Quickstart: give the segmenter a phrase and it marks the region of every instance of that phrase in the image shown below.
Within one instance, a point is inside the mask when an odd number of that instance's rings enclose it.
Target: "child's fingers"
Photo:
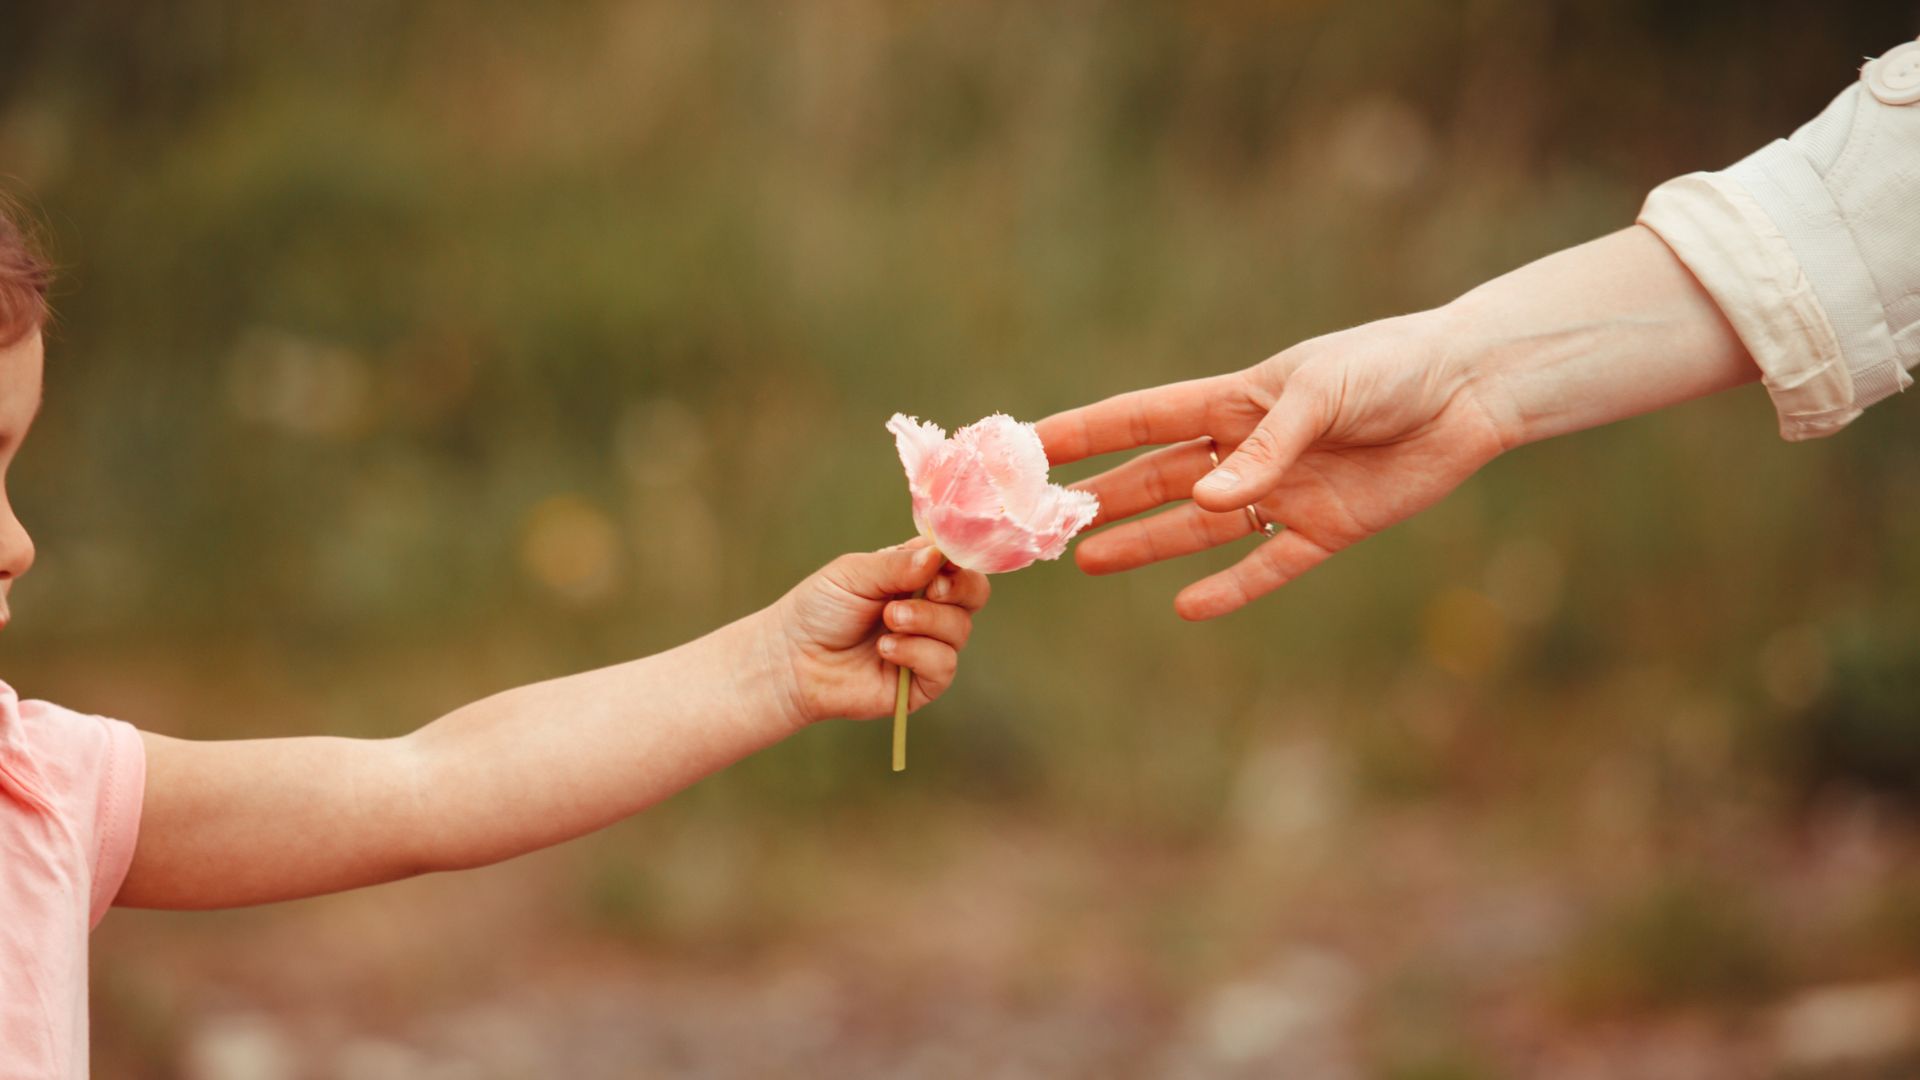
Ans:
[[[879,649],[883,658],[891,663],[912,669],[916,679],[930,694],[936,693],[951,683],[957,670],[958,654],[952,646],[929,637],[890,634],[879,638]]]
[[[936,575],[941,562],[940,554],[929,546],[905,545],[876,552],[849,554],[837,558],[825,568],[825,574],[831,580],[855,595],[877,600],[914,592],[928,585]]]
[[[889,603],[883,612],[887,628],[901,633],[922,635],[939,640],[957,649],[964,647],[971,632],[971,615],[962,607],[925,600],[905,600]]]
[[[965,570],[949,565],[928,587],[927,598],[941,603],[957,605],[971,612],[977,612],[985,606],[990,595],[991,586],[986,575],[978,572]]]

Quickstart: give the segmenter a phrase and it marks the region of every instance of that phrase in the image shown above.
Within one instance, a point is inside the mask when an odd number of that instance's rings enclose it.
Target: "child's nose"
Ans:
[[[35,557],[34,543],[24,526],[13,513],[10,506],[0,503],[0,580],[10,580],[25,574],[32,565]]]

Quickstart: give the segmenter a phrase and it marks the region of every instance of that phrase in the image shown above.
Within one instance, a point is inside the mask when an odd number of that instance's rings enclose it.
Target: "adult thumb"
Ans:
[[[1204,509],[1221,513],[1247,506],[1267,496],[1278,486],[1286,470],[1327,430],[1322,395],[1306,386],[1293,382],[1251,433],[1214,469],[1196,483],[1192,492],[1193,500]]]

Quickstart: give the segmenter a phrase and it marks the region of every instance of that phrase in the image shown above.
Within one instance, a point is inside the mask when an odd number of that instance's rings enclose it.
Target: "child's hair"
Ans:
[[[0,193],[0,347],[11,346],[40,328],[49,316],[47,293],[52,277],[52,267],[38,252],[32,237],[19,223],[20,215],[15,203]]]

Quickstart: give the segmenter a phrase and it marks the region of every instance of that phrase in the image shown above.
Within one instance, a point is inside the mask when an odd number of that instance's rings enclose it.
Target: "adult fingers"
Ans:
[[[1220,465],[1206,475],[1192,489],[1193,500],[1210,510],[1222,512],[1244,507],[1264,497],[1277,487],[1284,473],[1313,442],[1325,434],[1331,421],[1326,395],[1315,385],[1296,378],[1288,383],[1272,409]]]
[[[1086,480],[1076,482],[1072,487],[1094,493],[1099,499],[1099,511],[1090,528],[1125,518],[1160,505],[1189,498],[1194,484],[1211,469],[1210,440],[1201,439],[1144,454]]]
[[[1198,621],[1227,614],[1280,587],[1326,560],[1334,552],[1290,530],[1260,545],[1234,566],[1189,585],[1178,594],[1175,601],[1176,612],[1183,618]]]
[[[1245,512],[1213,513],[1191,503],[1104,531],[1081,542],[1076,549],[1077,564],[1089,574],[1108,574],[1134,569],[1151,563],[1202,551],[1249,535],[1254,529]]]
[[[943,559],[931,545],[914,545],[910,544],[874,552],[843,555],[827,565],[824,572],[829,579],[855,595],[877,600],[914,592],[928,585],[938,573]]]
[[[898,601],[888,604],[883,613],[886,626],[891,630],[901,633],[923,635],[943,642],[957,649],[964,647],[970,635],[971,627],[971,616],[967,609],[923,599]]]
[[[912,669],[914,681],[924,690],[929,698],[936,696],[950,685],[957,671],[958,653],[953,647],[943,642],[927,637],[889,634],[880,638],[878,645],[881,655],[887,662]]]
[[[940,603],[956,605],[970,612],[979,612],[986,604],[991,594],[991,586],[987,575],[974,571],[966,570],[949,563],[927,589],[927,598]]]
[[[1104,453],[1195,438],[1208,432],[1209,409],[1215,401],[1234,392],[1237,376],[1223,375],[1124,393],[1099,402],[1058,413],[1035,424],[1051,464],[1061,464]]]

